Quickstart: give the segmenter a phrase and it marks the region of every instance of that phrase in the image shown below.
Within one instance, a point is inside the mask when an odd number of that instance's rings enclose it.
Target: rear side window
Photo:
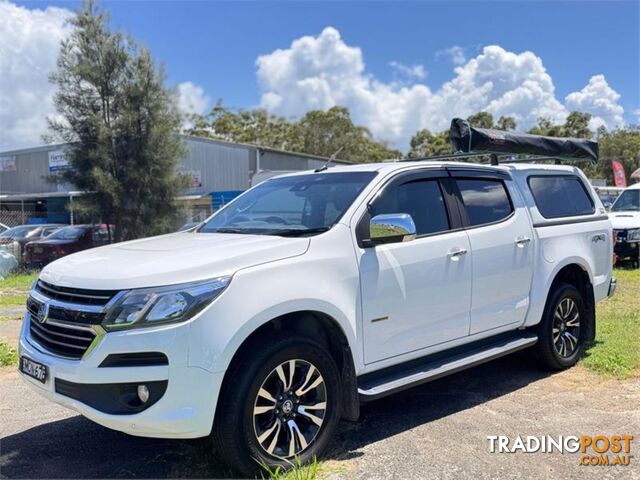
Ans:
[[[470,226],[476,226],[498,222],[508,217],[513,211],[512,205],[505,186],[503,182],[499,180],[487,179],[457,179],[456,182],[460,191]]]
[[[382,214],[392,214],[403,213],[411,215],[416,227],[416,235],[427,235],[445,231],[449,229],[449,222],[440,186],[438,180],[417,180],[391,187],[385,190],[380,198],[375,201],[370,208],[371,217]]]
[[[586,215],[594,213],[594,205],[582,182],[578,177],[571,175],[563,175],[549,176],[533,176],[529,177],[528,182],[537,207],[542,216],[546,218],[568,217],[573,216]]]

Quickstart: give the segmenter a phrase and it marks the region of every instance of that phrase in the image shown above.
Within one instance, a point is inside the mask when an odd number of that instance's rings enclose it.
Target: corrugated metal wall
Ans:
[[[253,152],[245,147],[198,139],[188,138],[185,142],[190,155],[180,161],[179,171],[189,173],[201,179],[202,185],[191,187],[185,194],[207,194],[213,191],[227,191],[246,190],[250,185],[250,157]]]
[[[189,153],[186,158],[180,160],[178,170],[193,177],[193,186],[184,193],[187,195],[204,195],[212,192],[245,190],[250,187],[252,177],[258,168],[256,160],[257,147],[194,137],[183,137]],[[59,185],[47,182],[46,177],[49,173],[49,151],[62,149],[60,145],[11,152],[0,153],[0,157],[15,156],[16,171],[0,171],[0,194],[57,192],[73,190],[70,185]],[[260,149],[260,170],[283,171],[311,170],[323,165],[325,160],[291,153]]]
[[[4,171],[0,172],[0,194],[17,193],[38,193],[62,191],[66,191],[71,188],[67,185],[59,185],[47,181],[46,177],[49,173],[49,162],[48,151],[58,150],[62,147],[57,146],[34,148],[34,149],[12,152],[0,153],[0,157],[15,157],[15,171]]]

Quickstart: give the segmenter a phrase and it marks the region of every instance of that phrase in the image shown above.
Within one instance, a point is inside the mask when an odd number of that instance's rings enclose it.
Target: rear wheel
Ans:
[[[289,337],[269,342],[258,352],[253,348],[231,368],[226,377],[224,391],[219,401],[214,428],[214,438],[219,455],[232,467],[247,475],[255,474],[262,465],[287,468],[299,458],[302,463],[310,461],[325,448],[340,418],[340,379],[338,369],[332,357],[321,344],[303,337]]]
[[[569,284],[558,284],[553,289],[548,299],[542,319],[536,330],[539,338],[536,347],[539,358],[547,366],[554,369],[562,369],[574,366],[582,354],[586,327],[587,312],[583,297],[579,290]]]

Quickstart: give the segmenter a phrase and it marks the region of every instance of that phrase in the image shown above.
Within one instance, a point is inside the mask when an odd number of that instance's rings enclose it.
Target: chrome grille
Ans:
[[[96,306],[105,306],[117,292],[108,290],[90,290],[55,286],[39,279],[34,289],[48,298],[65,302]]]
[[[41,323],[38,317],[39,310],[43,302],[30,296],[27,301],[27,309],[30,315],[29,328],[31,339],[39,346],[52,354],[67,358],[80,359],[90,347],[96,337],[96,332],[92,324],[100,323],[103,313],[78,311],[49,304],[49,314],[45,322]]]

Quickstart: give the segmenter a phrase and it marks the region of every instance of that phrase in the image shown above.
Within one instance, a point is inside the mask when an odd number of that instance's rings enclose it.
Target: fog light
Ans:
[[[146,403],[149,399],[149,390],[147,386],[145,385],[139,385],[137,388],[137,393],[138,397],[142,403]]]

